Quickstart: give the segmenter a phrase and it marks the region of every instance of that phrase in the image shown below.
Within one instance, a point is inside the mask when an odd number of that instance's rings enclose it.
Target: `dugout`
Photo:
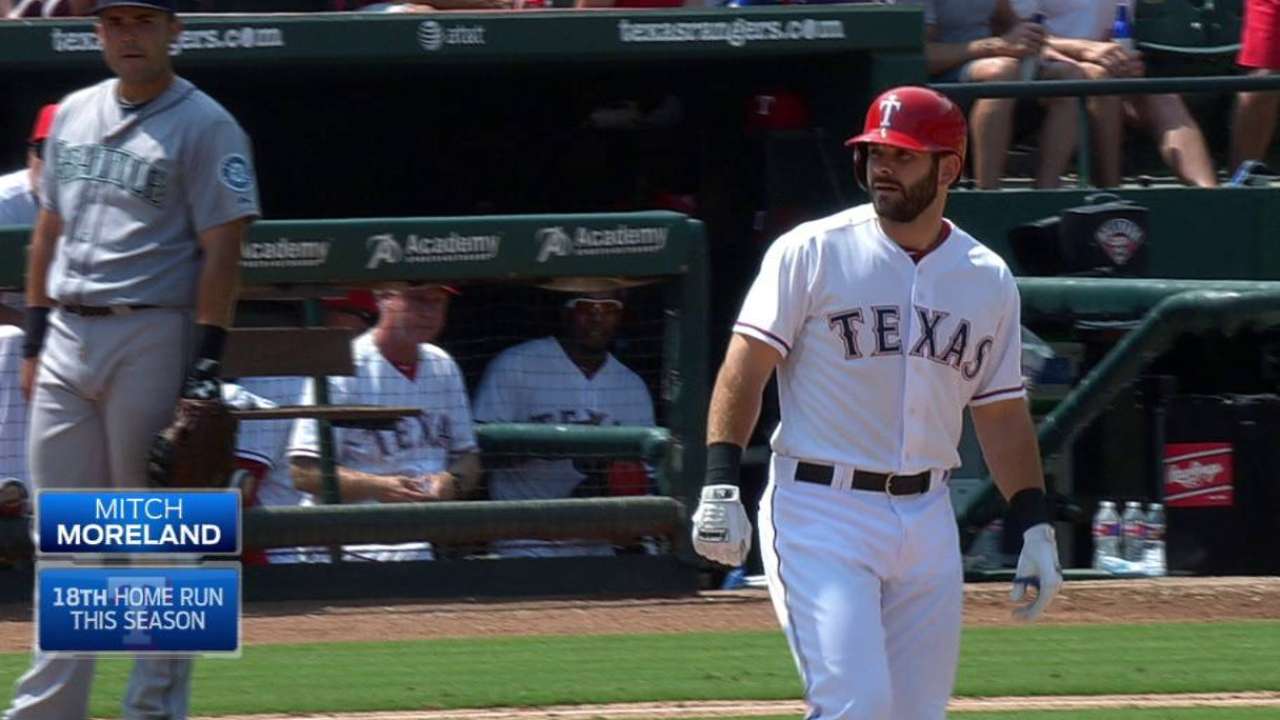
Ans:
[[[175,57],[176,69],[233,111],[253,140],[266,218],[417,217],[674,209],[703,219],[717,272],[712,295],[716,317],[725,317],[755,264],[762,236],[753,235],[753,218],[770,233],[788,218],[828,212],[851,200],[855,190],[841,142],[860,121],[866,102],[885,86],[924,78],[919,8],[849,6],[575,12],[564,10],[417,15],[328,13],[298,15],[190,16]],[[30,120],[39,105],[107,75],[87,21],[8,21],[0,30],[0,140],[0,166],[19,166]]]

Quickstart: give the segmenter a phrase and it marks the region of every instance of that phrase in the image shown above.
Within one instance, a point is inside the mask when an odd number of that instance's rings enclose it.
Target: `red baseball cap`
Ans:
[[[326,298],[322,302],[326,309],[355,311],[376,316],[378,309],[373,292],[368,290],[352,290],[341,298]]]
[[[34,142],[45,140],[49,135],[58,106],[55,104],[48,104],[40,108],[28,142]]]

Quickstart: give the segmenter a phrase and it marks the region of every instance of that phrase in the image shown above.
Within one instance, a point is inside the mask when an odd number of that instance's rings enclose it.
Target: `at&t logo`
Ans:
[[[432,20],[427,20],[419,24],[417,34],[419,44],[424,50],[431,51],[438,50],[443,44],[444,37],[442,27],[439,22]]]

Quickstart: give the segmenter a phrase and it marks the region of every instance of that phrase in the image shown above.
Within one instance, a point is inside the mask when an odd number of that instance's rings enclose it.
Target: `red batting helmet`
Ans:
[[[965,157],[967,129],[964,114],[954,102],[942,94],[927,88],[912,86],[902,86],[885,91],[872,102],[867,113],[862,133],[848,139],[844,145],[854,148],[854,159],[857,182],[866,188],[866,144],[877,143],[918,151],[936,153],[954,153],[963,162]]]

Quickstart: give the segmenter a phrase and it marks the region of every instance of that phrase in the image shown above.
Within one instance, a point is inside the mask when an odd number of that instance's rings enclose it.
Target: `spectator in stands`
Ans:
[[[602,426],[654,426],[653,400],[644,381],[609,351],[623,316],[624,304],[620,291],[574,293],[560,310],[561,320],[559,334],[525,342],[503,351],[487,366],[473,405],[478,423],[533,423]],[[489,497],[495,500],[530,500],[566,498],[578,494],[601,494],[611,472],[626,473],[607,462],[603,465],[567,459],[507,459],[506,466],[489,472]],[[495,542],[494,550],[504,556],[536,556],[605,555],[614,553],[611,545],[582,541],[550,543],[527,540]],[[591,474],[598,487],[584,488]]]
[[[36,183],[43,167],[43,146],[51,127],[57,106],[50,103],[40,109],[27,142],[26,167],[22,169],[0,176],[0,226],[15,225],[29,226],[34,224],[37,212]]]
[[[439,285],[384,292],[378,294],[379,320],[372,330],[352,340],[355,375],[328,378],[330,404],[411,405],[420,415],[396,420],[393,429],[334,428],[334,442],[339,490],[344,502],[355,503],[445,501],[465,496],[478,484],[480,466],[465,387],[458,365],[445,351],[430,343],[444,328],[452,290]],[[295,422],[288,448],[293,483],[300,491],[322,494],[318,423],[312,418]],[[434,555],[428,542],[393,545],[349,546],[343,552],[352,559],[391,560],[433,559]],[[315,397],[309,382],[301,404],[312,404]]]
[[[1088,102],[1093,129],[1094,183],[1103,187],[1118,186],[1122,180],[1122,139],[1125,122],[1150,130],[1164,161],[1185,183],[1201,187],[1214,187],[1217,183],[1213,163],[1201,130],[1180,96],[1173,94],[1149,94],[1130,96],[1096,96]],[[1050,34],[1048,45],[1074,62],[1089,79],[1140,77],[1145,73],[1141,55],[1111,40],[1112,19],[1116,16],[1117,0],[1058,0],[1041,4],[1045,14],[1044,23]]]
[[[1008,0],[899,0],[899,4],[919,5],[924,8],[928,71],[933,82],[983,82],[1020,80],[1025,63],[1035,63],[1035,79],[1082,79],[1081,71],[1045,45],[1047,36],[1043,26],[1018,17]],[[974,177],[979,188],[999,188],[1014,133],[1014,99],[984,99],[975,101],[969,115]],[[1034,177],[1037,188],[1057,188],[1077,145],[1073,98],[1053,98],[1040,101],[1045,110],[1039,133],[1039,163]]]
[[[1280,91],[1238,92],[1233,115],[1231,139],[1231,168],[1237,168],[1246,161],[1263,161],[1270,147],[1280,108]],[[1245,9],[1241,48],[1236,63],[1249,70],[1251,75],[1268,75],[1280,70],[1280,3],[1276,0],[1245,0]]]

